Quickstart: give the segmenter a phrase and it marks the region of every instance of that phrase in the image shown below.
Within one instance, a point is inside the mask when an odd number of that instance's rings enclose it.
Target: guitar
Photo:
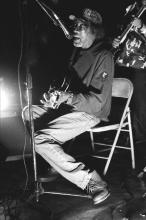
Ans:
[[[71,92],[67,91],[69,87],[69,83],[66,83],[66,79],[64,79],[64,80],[60,88],[61,89],[58,89],[55,87],[50,86],[49,90],[43,94],[43,99],[39,101],[45,106],[43,107],[49,108],[56,109],[61,105],[59,104],[65,103],[70,104],[70,100],[72,99],[73,94]]]
[[[143,5],[142,6],[134,17],[132,21],[128,24],[126,28],[122,33],[119,37],[118,35],[119,44],[120,45],[116,48],[113,47],[111,50],[112,54],[113,52],[114,57],[118,55],[117,54],[120,50],[120,46],[125,40],[129,32],[132,30],[133,26],[133,22],[135,18],[140,18],[140,17],[146,9],[146,5],[145,5],[146,3]]]

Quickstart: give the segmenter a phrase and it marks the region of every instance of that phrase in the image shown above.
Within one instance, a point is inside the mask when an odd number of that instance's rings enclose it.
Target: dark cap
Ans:
[[[97,25],[101,25],[102,23],[102,18],[100,14],[96,11],[88,8],[86,8],[85,10],[84,8],[82,15],[79,17],[74,16],[76,15],[70,15],[69,18],[70,20],[75,21],[85,21],[90,22],[96,25],[97,23]]]

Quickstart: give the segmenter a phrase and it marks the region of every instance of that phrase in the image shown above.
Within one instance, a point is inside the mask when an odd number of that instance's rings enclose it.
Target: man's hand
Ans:
[[[146,5],[146,0],[142,0],[142,3],[145,7]]]
[[[119,47],[120,43],[120,39],[118,37],[114,39],[112,43],[112,46],[115,48]]]
[[[132,24],[133,24],[133,27],[135,27],[139,29],[142,28],[142,22],[139,18],[135,18]]]
[[[60,91],[55,90],[52,92],[48,91],[48,92],[43,94],[43,99],[39,101],[44,105],[45,108],[51,108],[55,109],[56,107],[57,101],[60,94]]]
[[[139,18],[135,18],[133,22],[133,27],[139,29],[142,34],[146,37],[146,25],[144,24],[143,23]]]
[[[73,94],[68,92],[61,92],[58,99],[57,104],[58,108],[60,104],[63,103],[71,104]]]

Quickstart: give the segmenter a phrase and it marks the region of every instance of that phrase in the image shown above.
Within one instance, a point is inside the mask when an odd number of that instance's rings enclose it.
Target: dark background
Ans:
[[[22,96],[25,96],[25,89],[26,73],[30,72],[32,76],[33,86],[33,103],[37,104],[43,92],[47,90],[50,84],[54,83],[54,79],[58,83],[62,82],[64,74],[66,74],[66,69],[69,57],[70,57],[72,49],[72,42],[66,38],[62,30],[54,25],[53,23],[41,8],[40,8],[35,0],[15,0],[11,1],[7,0],[1,0],[0,5],[0,77],[3,77],[5,83],[11,90],[15,97],[14,102],[19,105],[19,96],[20,92],[18,88],[18,73],[20,77],[22,92]],[[121,21],[126,6],[134,1],[124,0],[82,0],[44,0],[43,2],[53,9],[65,23],[68,29],[70,25],[68,17],[71,14],[77,14],[84,8],[89,7],[95,9],[101,13],[107,31],[107,35],[113,38],[116,34],[118,25]]]
[[[55,26],[52,21],[38,5],[35,0],[1,0],[0,3],[0,78],[3,78],[4,84],[10,95],[10,100],[12,105],[8,111],[12,112],[12,117],[4,118],[0,117],[0,149],[8,149],[9,154],[15,155],[20,154],[21,156],[24,146],[24,128],[21,115],[23,105],[27,105],[26,86],[26,77],[27,73],[30,73],[32,77],[32,104],[40,104],[40,99],[42,98],[42,94],[48,90],[49,86],[54,84],[59,85],[62,83],[64,77],[67,73],[67,66],[72,50],[72,42],[66,38],[64,33],[61,28]],[[70,23],[68,18],[70,14],[78,15],[82,9],[88,7],[97,10],[102,16],[107,35],[111,40],[119,34],[119,27],[124,21],[123,16],[128,5],[134,2],[133,0],[43,0],[49,7],[53,9],[64,22],[66,27],[70,30]],[[27,140],[27,148],[26,152],[30,152],[30,147]],[[127,76],[126,69],[124,69],[124,76]],[[13,116],[13,112],[15,112],[16,116]]]
[[[12,112],[12,116],[4,118],[0,117],[0,148],[1,156],[5,149],[7,150],[6,154],[13,155],[22,155],[24,147],[24,127],[22,123],[21,113],[23,106],[20,104],[26,105],[27,101],[26,96],[26,87],[25,85],[27,72],[31,74],[33,87],[32,92],[32,104],[40,104],[39,100],[41,99],[43,93],[48,90],[50,84],[61,84],[65,74],[67,74],[67,64],[72,51],[72,42],[66,38],[64,32],[60,28],[55,26],[52,21],[38,5],[35,0],[1,0],[0,3],[0,78],[3,78],[4,86],[9,93],[10,103],[15,106],[9,106],[8,111]],[[70,25],[68,17],[71,13],[77,15],[84,8],[89,7],[95,9],[101,13],[106,28],[109,36],[113,37],[116,32],[118,21],[120,21],[123,11],[128,3],[127,0],[125,2],[116,0],[87,0],[43,0],[49,7],[53,9],[64,22],[67,28],[69,29]],[[29,153],[31,149],[27,140],[27,149],[24,151]],[[13,117],[13,112],[18,113]]]

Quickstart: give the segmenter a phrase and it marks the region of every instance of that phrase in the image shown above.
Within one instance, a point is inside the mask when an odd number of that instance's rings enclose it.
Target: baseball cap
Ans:
[[[95,25],[102,25],[102,16],[97,11],[87,8],[85,9],[84,9],[80,17],[76,17],[75,15],[71,15],[70,14],[69,19],[75,22],[81,21],[84,22],[90,22],[94,24]]]

